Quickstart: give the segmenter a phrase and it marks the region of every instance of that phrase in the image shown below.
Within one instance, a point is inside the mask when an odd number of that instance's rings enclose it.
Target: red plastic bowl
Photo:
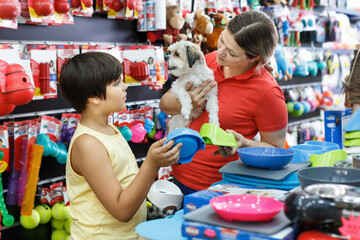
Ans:
[[[210,200],[210,204],[217,214],[224,219],[230,221],[248,221],[252,222],[257,221],[268,221],[275,217],[279,212],[283,209],[284,205],[281,201],[276,200],[272,198],[247,194],[243,194],[239,195],[224,195],[216,197]]]

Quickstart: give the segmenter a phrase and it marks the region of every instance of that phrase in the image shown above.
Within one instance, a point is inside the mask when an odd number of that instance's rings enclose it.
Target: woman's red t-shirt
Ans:
[[[255,74],[253,68],[238,76],[229,78],[225,78],[221,68],[216,61],[216,51],[205,56],[208,67],[214,71],[214,76],[218,86],[218,99],[220,127],[223,129],[231,129],[241,134],[248,139],[253,139],[258,132],[271,132],[280,130],[287,126],[288,120],[287,110],[283,93],[276,81],[263,66],[259,74]],[[208,188],[212,184],[222,180],[222,175],[217,171],[224,165],[234,160],[239,159],[237,154],[224,159],[219,155],[213,156],[214,151],[217,150],[217,146],[210,145],[206,145],[206,149],[198,151],[190,163],[179,165],[173,165],[173,173],[176,179],[186,186],[196,190],[200,190]],[[209,121],[208,114],[205,109],[203,114],[191,123],[189,127],[199,132],[202,125]]]

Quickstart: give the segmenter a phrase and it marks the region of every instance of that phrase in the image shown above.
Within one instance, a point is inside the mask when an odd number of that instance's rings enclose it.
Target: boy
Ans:
[[[135,226],[146,220],[146,207],[145,198],[160,167],[173,165],[178,161],[181,143],[173,147],[173,141],[163,145],[166,139],[162,139],[152,144],[142,166],[138,169],[135,158],[127,142],[116,127],[108,122],[109,113],[123,111],[126,107],[126,92],[127,86],[123,81],[121,63],[110,54],[98,52],[90,52],[77,55],[68,61],[62,68],[59,80],[59,85],[64,99],[68,102],[82,115],[69,146],[66,168],[66,181],[68,194],[70,202],[70,215],[74,221],[71,227],[71,238],[75,240],[80,239],[136,239]]]

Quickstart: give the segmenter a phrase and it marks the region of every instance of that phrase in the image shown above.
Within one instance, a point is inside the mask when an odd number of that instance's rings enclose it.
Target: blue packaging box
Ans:
[[[249,232],[217,226],[196,222],[189,221],[185,220],[182,225],[182,236],[191,239],[207,239],[211,240],[215,239],[230,240],[287,240],[295,240],[297,235],[295,228],[291,227],[287,227],[275,234],[267,235],[257,233]]]
[[[287,193],[287,191],[280,190],[274,189],[259,189],[255,187],[251,186],[246,188],[242,185],[231,183],[218,183],[213,185],[207,189],[192,193],[184,196],[183,207],[185,215],[190,212],[198,209],[203,206],[208,205],[212,198],[226,194],[251,194],[263,196],[272,197],[280,200],[284,200]]]
[[[337,110],[326,110],[324,113],[325,138],[325,141],[337,143],[340,147],[342,149],[343,149],[344,133],[344,128],[351,117],[351,112],[353,111],[349,108],[345,109]]]
[[[184,201],[183,206],[184,210],[184,214],[186,214],[199,208],[208,204],[212,198],[226,194],[222,192],[218,192],[210,190],[201,190],[184,196]]]

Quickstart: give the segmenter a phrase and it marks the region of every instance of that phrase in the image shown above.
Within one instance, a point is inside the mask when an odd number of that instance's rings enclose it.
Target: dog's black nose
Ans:
[[[165,55],[164,57],[166,62],[167,62],[169,57],[167,56],[169,55]]]

